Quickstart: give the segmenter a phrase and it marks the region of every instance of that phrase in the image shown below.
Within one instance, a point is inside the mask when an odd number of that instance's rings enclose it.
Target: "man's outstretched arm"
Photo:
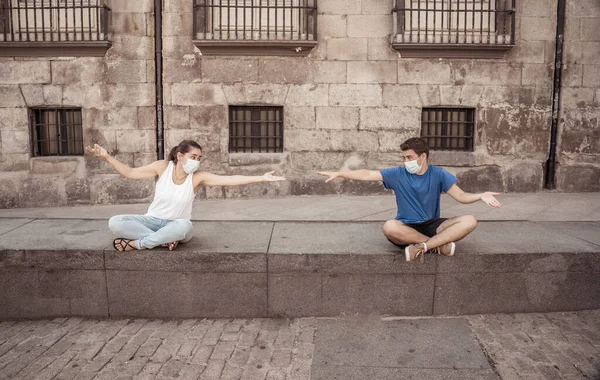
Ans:
[[[318,174],[329,177],[326,181],[326,183],[336,178],[342,178],[363,181],[383,181],[383,178],[379,170],[369,170],[363,169],[361,170],[350,171],[344,172],[317,172]]]
[[[486,192],[477,194],[465,192],[459,187],[454,183],[447,192],[450,196],[459,202],[463,204],[469,204],[474,203],[480,200],[492,207],[500,208],[502,204],[494,197],[500,195],[500,193],[492,192]]]

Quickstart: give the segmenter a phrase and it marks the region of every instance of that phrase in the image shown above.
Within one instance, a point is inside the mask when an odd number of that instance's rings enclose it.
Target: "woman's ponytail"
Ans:
[[[179,146],[176,146],[172,148],[168,156],[168,161],[173,161],[175,165],[177,162],[177,151]]]

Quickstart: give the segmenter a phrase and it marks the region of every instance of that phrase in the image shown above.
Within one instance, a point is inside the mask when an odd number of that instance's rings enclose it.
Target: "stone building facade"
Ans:
[[[257,184],[232,188],[204,188],[197,197],[219,198],[325,194],[371,194],[384,192],[382,184],[347,181],[324,182],[316,170],[377,169],[401,164],[400,143],[421,133],[423,107],[470,107],[476,110],[473,151],[433,150],[430,161],[456,174],[463,189],[474,191],[526,192],[542,190],[550,137],[558,0],[521,0],[516,5],[514,46],[499,58],[409,58],[393,49],[390,42],[396,20],[393,0],[318,0],[317,44],[307,56],[247,55],[208,55],[194,41],[195,16],[193,0],[163,0],[162,16],[164,133],[166,153],[182,139],[196,139],[203,147],[202,169],[221,174],[260,174],[273,169],[290,180],[275,184]],[[153,182],[121,179],[111,167],[90,156],[32,157],[30,109],[48,107],[74,107],[82,109],[83,144],[100,143],[127,165],[140,166],[157,159],[154,32],[154,2],[150,0],[110,0],[109,49],[102,56],[91,57],[2,55],[0,61],[0,207],[56,206],[70,204],[103,204],[147,201],[152,195]],[[561,110],[559,115],[556,184],[559,191],[600,191],[600,28],[600,4],[595,0],[567,1]],[[239,105],[283,105],[283,151],[275,153],[229,152],[229,107]]]

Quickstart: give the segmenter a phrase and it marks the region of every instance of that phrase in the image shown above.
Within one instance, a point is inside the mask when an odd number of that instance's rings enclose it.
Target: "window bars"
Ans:
[[[474,146],[473,142],[474,136],[475,114],[475,109],[471,108],[423,108],[422,113],[422,122],[421,135],[428,143],[430,148],[434,150],[445,150],[474,151]]]
[[[0,0],[0,42],[56,42],[107,41],[109,9],[105,0]]]
[[[32,154],[34,157],[41,156],[59,156],[84,155],[83,141],[82,120],[81,109],[39,109],[30,109],[30,119],[32,142]]]
[[[283,107],[279,106],[229,106],[229,152],[258,152],[260,153],[283,152]]]
[[[396,5],[393,11],[395,15],[395,32],[393,44],[408,44],[479,45],[513,46],[515,37],[515,0],[396,0]]]
[[[266,41],[316,41],[317,19],[317,0],[194,0],[194,19],[193,27],[195,39],[200,40]]]

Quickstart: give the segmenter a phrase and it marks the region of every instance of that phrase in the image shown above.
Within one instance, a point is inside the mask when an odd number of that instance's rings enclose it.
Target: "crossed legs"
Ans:
[[[383,232],[386,237],[394,243],[401,245],[407,245],[419,243],[426,243],[428,249],[436,248],[448,243],[458,241],[462,239],[475,229],[477,225],[477,221],[475,217],[471,215],[464,215],[445,220],[436,230],[436,234],[432,237],[429,237],[408,226],[397,220],[388,220],[383,227]]]

